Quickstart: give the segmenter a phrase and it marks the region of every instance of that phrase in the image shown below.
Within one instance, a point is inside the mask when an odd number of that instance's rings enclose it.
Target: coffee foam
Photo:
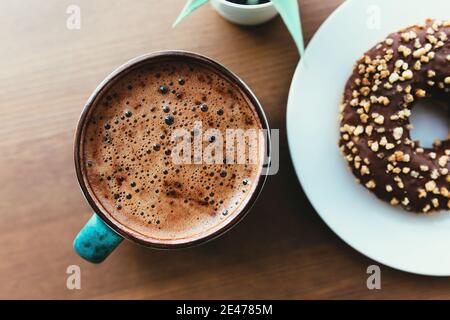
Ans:
[[[261,129],[261,124],[255,109],[236,85],[210,68],[192,61],[162,61],[140,67],[127,73],[113,84],[100,98],[89,114],[89,119],[83,130],[82,166],[91,192],[103,208],[118,222],[147,237],[163,240],[188,238],[202,233],[232,218],[241,211],[255,189],[262,169],[262,158],[253,164],[174,164],[170,153],[177,142],[170,139],[173,131],[180,128],[191,130],[195,121],[202,121],[203,131],[213,127],[223,132],[229,128],[250,129]],[[210,142],[204,140],[205,147]]]

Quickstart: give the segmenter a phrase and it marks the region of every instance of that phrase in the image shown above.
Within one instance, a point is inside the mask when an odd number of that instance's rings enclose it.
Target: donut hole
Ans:
[[[446,140],[448,137],[450,126],[450,105],[444,101],[433,99],[425,99],[417,102],[414,107],[411,116],[410,121],[414,128],[410,132],[412,140],[419,140],[421,147],[431,148],[436,140]]]

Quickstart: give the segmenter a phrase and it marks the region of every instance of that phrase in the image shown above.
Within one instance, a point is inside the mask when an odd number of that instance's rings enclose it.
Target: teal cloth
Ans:
[[[279,13],[291,35],[292,36],[301,55],[303,56],[304,50],[304,41],[302,28],[301,23],[301,18],[298,4],[297,0],[271,0],[274,6]],[[184,19],[201,6],[208,2],[208,0],[189,0],[186,4],[178,17],[174,23],[173,27],[177,26]]]
[[[299,8],[297,0],[271,0],[273,4],[282,18],[284,22],[295,42],[299,51],[301,56],[303,56],[304,50],[304,41]]]
[[[182,10],[180,14],[176,20],[173,25],[173,27],[177,26],[179,23],[194,11],[201,6],[208,2],[210,0],[188,0],[188,1]]]

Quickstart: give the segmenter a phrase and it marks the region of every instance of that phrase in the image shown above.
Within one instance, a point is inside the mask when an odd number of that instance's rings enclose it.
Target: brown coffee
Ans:
[[[262,158],[258,157],[256,162],[240,164],[223,162],[211,164],[200,163],[194,164],[174,164],[172,153],[178,142],[173,134],[176,129],[187,129],[193,141],[200,133],[193,125],[201,121],[203,133],[212,127],[223,133],[228,129],[258,130],[263,127],[254,106],[238,86],[218,71],[203,63],[177,58],[172,60],[156,61],[129,71],[118,79],[97,101],[89,113],[87,122],[83,129],[81,149],[82,169],[90,192],[102,208],[121,224],[151,239],[183,239],[198,236],[236,216],[245,206],[254,192],[262,170]],[[211,134],[200,143],[204,148],[218,138]],[[248,144],[254,143],[247,139]]]

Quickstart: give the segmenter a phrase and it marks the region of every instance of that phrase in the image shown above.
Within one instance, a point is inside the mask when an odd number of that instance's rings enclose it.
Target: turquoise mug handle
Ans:
[[[97,214],[93,214],[93,215],[75,238],[73,243],[73,247],[77,254],[88,261],[94,263],[99,263],[106,259],[109,255],[123,240],[123,238],[109,227],[105,223]]]

